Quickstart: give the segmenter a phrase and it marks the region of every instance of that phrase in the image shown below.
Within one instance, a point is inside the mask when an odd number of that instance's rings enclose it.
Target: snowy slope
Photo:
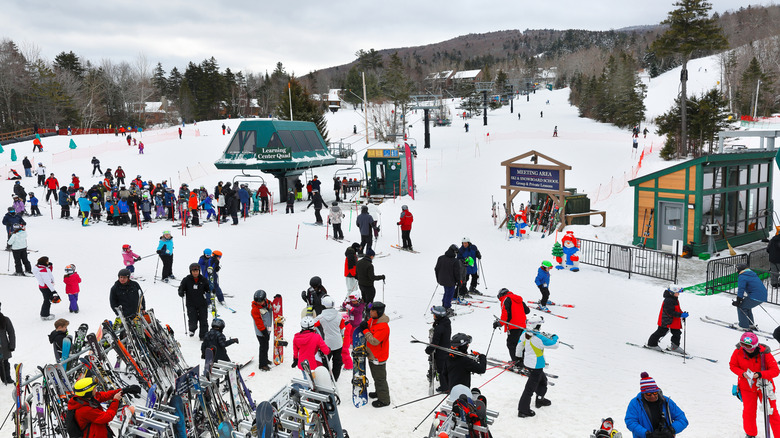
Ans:
[[[431,128],[432,149],[418,149],[416,201],[404,197],[379,205],[383,227],[376,249],[391,255],[375,260],[376,273],[388,276],[386,285],[377,282],[378,296],[403,318],[392,321],[388,377],[394,405],[427,395],[427,359],[420,346],[408,343],[411,335],[425,339],[428,327],[423,316],[436,285],[432,267],[449,245],[467,236],[481,249],[484,272],[480,288],[493,295],[504,286],[532,300],[540,296],[532,281],[541,260],[548,259],[555,236],[542,238],[537,234],[522,242],[506,240],[504,231],[495,229],[491,216],[491,196],[501,203],[504,170],[499,163],[533,148],[572,166],[566,184],[601,200],[592,207],[607,210],[607,228],[569,226],[578,237],[630,244],[633,193],[621,183],[633,173],[630,132],[577,117],[577,110],[567,103],[568,90],[542,91],[514,102],[515,115],[506,107],[489,113],[489,126],[482,126],[481,119],[471,119],[469,134],[456,119],[451,127]],[[561,376],[546,395],[554,403],[529,419],[516,418],[516,405],[526,380],[518,375],[491,370],[471,380],[489,399],[489,408],[501,413],[492,429],[494,436],[585,437],[607,416],[614,417],[617,427],[629,436],[622,421],[628,401],[638,393],[640,372],[647,371],[685,411],[691,424],[684,436],[701,437],[741,436],[740,402],[729,394],[736,377],[728,370],[728,360],[739,335],[735,332],[698,321],[703,314],[734,321],[736,314],[727,297],[683,295],[680,305],[691,314],[685,340],[690,353],[720,359],[716,365],[696,358],[688,361],[625,345],[626,341],[642,344],[655,329],[665,283],[584,266],[579,273],[554,271],[550,287],[552,300],[577,304],[575,309],[556,309],[570,319],[546,318],[545,329],[576,347],[548,351],[549,371]],[[43,217],[28,219],[29,247],[51,258],[59,282],[65,265],[75,263],[82,278],[81,313],[68,315],[65,303],[54,306],[54,313],[71,320],[71,332],[83,321],[93,327],[112,315],[107,296],[121,266],[121,245],[128,242],[141,256],[154,253],[161,231],[172,228],[175,246],[174,273],[181,277],[207,246],[224,252],[221,284],[237,314],[225,314],[226,334],[242,341],[228,350],[234,361],[258,355],[248,310],[255,289],[284,295],[288,319],[286,337],[292,340],[301,306],[300,293],[314,274],[322,277],[325,286],[337,300],[345,295],[343,264],[346,245],[325,239],[324,228],[301,225],[296,251],[296,233],[301,222],[313,222],[313,211],[298,203],[294,215],[284,215],[280,203],[275,214],[251,217],[234,227],[210,223],[182,234],[167,222],[156,223],[141,231],[97,225],[84,228],[73,222],[50,218],[48,206],[42,206]],[[145,155],[122,145],[122,139],[110,135],[74,137],[79,149],[67,153],[68,138],[44,138],[44,154],[34,154],[64,183],[76,172],[87,185],[99,179],[89,177],[91,156],[98,156],[105,167],[123,166],[129,176],[207,187],[211,193],[217,181],[230,181],[236,173],[216,170],[210,163],[220,156],[229,138],[221,136],[222,120],[186,125],[182,141],[174,133],[176,128],[144,133]],[[53,358],[46,336],[54,327],[38,317],[40,298],[34,279],[1,276],[3,312],[13,319],[19,342],[11,362],[24,361],[26,371]],[[429,428],[430,419],[412,431],[439,400],[435,398],[397,409],[354,408],[349,400],[349,372],[340,381],[342,423],[353,437],[423,436]],[[184,331],[181,303],[173,287],[152,282],[157,258],[151,257],[137,264],[148,305],[180,334]],[[493,316],[501,312],[496,305],[453,320],[453,331],[473,335],[472,349],[508,359],[504,334],[492,331]],[[284,365],[247,379],[258,400],[271,395],[298,372],[289,367],[292,350],[288,348]],[[352,126],[361,124],[361,113],[344,109],[327,116],[331,139],[343,138],[360,151],[366,143],[352,132]],[[664,113],[676,92],[678,71],[654,78],[647,101],[650,114]],[[389,248],[399,240],[394,224],[405,203],[416,217],[411,237],[419,254],[402,253]],[[662,140],[651,134],[639,144],[647,149],[639,175],[668,166],[656,156]],[[199,362],[199,341],[178,335],[189,364]],[[332,202],[331,175],[343,165],[314,170],[323,182],[325,201]],[[766,306],[771,315],[756,311],[759,327],[773,328],[778,309]],[[5,147],[0,165],[8,164],[11,146],[22,157],[33,147],[29,142]],[[703,263],[693,265],[685,284],[704,282]],[[412,115],[412,137],[423,141],[422,112]],[[354,226],[344,223],[346,239],[360,240]],[[22,182],[43,200],[43,193],[30,178]],[[0,413],[9,410],[12,399],[0,396]],[[0,193],[11,193],[11,182],[1,181]],[[527,195],[520,195],[515,203],[527,202]],[[442,301],[439,287],[433,303]],[[557,124],[559,138],[550,137]],[[235,129],[240,121],[226,120]],[[275,181],[268,186],[278,192]]]

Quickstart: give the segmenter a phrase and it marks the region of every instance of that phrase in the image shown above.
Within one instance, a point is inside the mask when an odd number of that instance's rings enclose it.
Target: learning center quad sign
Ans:
[[[509,178],[510,186],[520,188],[528,189],[556,191],[560,190],[560,170],[556,169],[538,169],[514,167],[510,167],[510,171]]]
[[[258,160],[272,161],[283,160],[291,160],[292,158],[291,148],[287,147],[266,147],[258,149],[256,156]]]

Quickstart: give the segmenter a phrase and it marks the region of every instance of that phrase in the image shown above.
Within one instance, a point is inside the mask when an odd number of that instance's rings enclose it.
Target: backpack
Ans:
[[[81,429],[75,417],[76,409],[67,409],[65,416],[65,426],[68,438],[83,438],[86,434],[89,429],[88,425],[86,429]],[[76,402],[83,405],[83,403],[79,401]]]

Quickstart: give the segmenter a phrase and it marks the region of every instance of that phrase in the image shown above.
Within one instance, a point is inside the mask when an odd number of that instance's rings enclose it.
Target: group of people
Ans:
[[[442,306],[449,315],[453,315],[452,302],[463,303],[466,297],[482,294],[476,289],[479,278],[479,267],[478,263],[482,256],[477,246],[472,244],[470,238],[464,236],[460,248],[452,243],[442,256],[438,258],[434,270],[437,284],[443,287],[444,291]]]

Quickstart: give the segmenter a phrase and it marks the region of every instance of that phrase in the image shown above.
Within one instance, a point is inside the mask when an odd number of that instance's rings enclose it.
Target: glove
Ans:
[[[397,225],[400,225],[400,222],[397,222]]]
[[[743,298],[741,297],[737,297],[732,303],[733,306],[738,307],[740,306],[743,300]]]
[[[362,332],[368,329],[368,325],[367,321],[364,320],[359,324],[358,329],[361,333]]]
[[[480,252],[478,251],[477,250],[476,257],[477,259],[481,259],[481,257],[482,257]]]
[[[240,339],[236,338],[231,339],[233,340],[235,344],[239,344],[239,340]]]
[[[159,255],[162,255],[163,253],[161,249],[159,250],[158,250],[155,252]]]
[[[295,358],[292,363],[291,366],[291,368],[296,368],[298,364],[298,360],[299,359]]]
[[[686,319],[689,315],[689,313],[687,312],[682,312],[681,317],[681,318]]]
[[[761,372],[759,371],[758,371],[754,373],[753,376],[754,379],[757,380],[762,378]]]
[[[209,267],[208,266],[207,271],[209,274],[213,273],[213,267]]]
[[[122,393],[124,394],[128,394],[136,396],[140,396],[141,392],[141,387],[138,385],[130,385],[124,388],[123,387]]]
[[[133,259],[136,261],[140,261],[141,259],[141,257],[137,257]]]
[[[181,297],[184,297],[185,295],[185,293],[184,292],[180,292],[177,294]]]
[[[501,322],[499,321],[495,321],[492,326],[493,326],[493,329],[497,329],[501,327]]]
[[[555,342],[557,342],[559,338],[558,335],[553,335],[551,339]]]
[[[386,276],[384,275],[380,275],[378,278],[384,281],[386,278]]]

